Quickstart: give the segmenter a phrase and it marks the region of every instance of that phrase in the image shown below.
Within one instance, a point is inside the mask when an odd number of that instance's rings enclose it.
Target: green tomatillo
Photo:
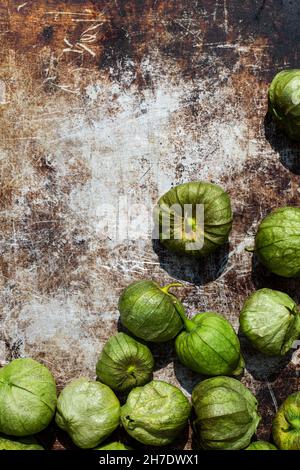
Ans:
[[[267,269],[273,273],[286,278],[298,277],[300,274],[300,208],[294,207],[283,207],[275,210],[264,218],[260,224],[255,239],[255,247],[246,249],[249,251],[255,251],[260,261]]]
[[[45,366],[34,360],[29,358],[20,358],[12,361],[7,365],[0,369],[0,432],[4,434],[15,436],[26,436],[38,433],[48,426],[54,415],[57,401],[56,390],[56,385],[53,376]]]
[[[269,88],[268,94],[269,102],[269,111],[277,125],[292,139],[298,141],[300,140],[300,69],[292,69],[288,70],[283,70],[276,74]]]
[[[0,435],[0,450],[22,450],[20,451],[27,450],[44,450],[44,449],[37,441],[34,437],[30,436],[17,438],[12,436]]]
[[[161,288],[157,283],[150,280],[142,280],[130,284],[123,292],[119,300],[119,304],[120,318],[123,325],[132,333],[137,337],[147,341],[156,342],[165,342],[175,337],[183,327],[182,321],[176,310],[183,309],[181,302],[172,294],[168,290],[173,287],[181,287],[182,284],[175,282]]]
[[[241,355],[239,339],[230,323],[220,314],[213,312],[200,313],[196,315],[191,319],[187,319],[183,311],[180,311],[185,330],[178,335],[175,342],[176,353],[179,359],[185,366],[198,373],[206,375],[238,375],[243,372],[244,361]]]
[[[154,380],[142,387],[134,388],[129,394],[126,403],[121,410],[121,422],[128,434],[138,441],[146,445],[161,446],[170,444],[186,426],[189,416],[191,407],[189,402],[185,395],[176,387],[163,381]]]
[[[201,382],[193,389],[192,396],[192,402],[196,416],[193,426],[199,448],[215,450],[236,450],[243,449],[249,445],[259,423],[260,417],[257,412],[257,402],[254,396],[242,383],[235,379],[228,377],[221,376],[207,379]]]
[[[63,389],[58,398],[56,415],[55,420],[57,425],[69,434],[75,445],[84,449],[94,448],[103,442],[119,425],[120,411],[120,403],[112,390],[107,385],[81,377],[72,381]]]
[[[117,450],[118,451],[133,450],[132,448],[122,443],[117,441],[113,441],[102,445],[102,446],[96,448],[93,450],[106,451],[113,451]]]
[[[96,370],[98,379],[116,391],[123,393],[127,393],[134,387],[143,385],[151,380],[154,364],[153,356],[150,350],[146,345],[142,344],[124,333],[120,332],[110,338],[104,346],[97,363]]]
[[[296,304],[291,297],[282,292],[266,288],[263,288],[253,293],[246,301],[243,307],[240,317],[240,324],[241,332],[247,337],[254,347],[264,354],[271,356],[278,356],[286,354],[300,335],[300,312]]]
[[[283,403],[276,414],[272,427],[272,432],[274,441],[279,449],[284,450],[300,450],[300,390],[290,395]]]
[[[260,450],[278,450],[274,445],[266,441],[254,441],[256,442],[252,442],[245,450],[255,450],[253,451]]]
[[[220,246],[227,242],[232,225],[232,215],[231,204],[229,196],[221,187],[215,184],[206,182],[190,182],[176,186],[161,196],[154,211],[154,218],[158,236],[162,244],[169,250],[178,254],[186,254],[194,257],[205,256],[213,252]]]

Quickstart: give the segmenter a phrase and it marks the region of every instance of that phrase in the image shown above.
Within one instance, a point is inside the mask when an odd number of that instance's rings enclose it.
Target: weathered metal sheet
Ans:
[[[73,377],[83,375],[94,376],[96,358],[104,342],[118,327],[117,301],[121,290],[134,279],[151,278],[163,283],[175,278],[186,282],[180,294],[190,314],[207,309],[220,311],[238,327],[238,316],[245,297],[256,288],[265,286],[283,289],[299,301],[299,281],[286,281],[270,275],[244,249],[253,239],[259,220],[273,208],[287,204],[299,204],[300,149],[276,131],[266,116],[266,88],[276,70],[287,67],[299,67],[299,27],[300,5],[297,0],[213,0],[112,0],[106,1],[6,0],[0,6],[0,98],[1,142],[0,155],[1,257],[0,284],[1,312],[0,360],[5,361],[27,354],[49,365],[60,387]],[[200,179],[219,183],[231,194],[235,217],[229,245],[207,261],[179,261],[147,238],[118,240],[114,228],[103,234],[101,206],[106,203],[120,208],[120,200],[126,196],[131,204],[151,204],[173,184]],[[276,407],[287,395],[299,388],[299,356],[296,350],[290,361],[267,360],[256,354],[243,342],[248,367],[243,380],[257,395],[263,419],[258,435],[267,439]],[[200,378],[182,367],[175,358],[172,344],[152,347],[157,363],[156,376],[178,385],[188,392]],[[187,435],[177,446],[191,445]],[[128,223],[121,209],[120,227]]]

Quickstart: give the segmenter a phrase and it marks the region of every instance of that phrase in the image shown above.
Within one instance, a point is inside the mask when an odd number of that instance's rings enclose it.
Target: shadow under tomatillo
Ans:
[[[253,347],[248,339],[239,332],[238,334],[240,342],[242,354],[244,358],[248,372],[253,376],[253,378],[259,381],[274,381],[282,372],[287,366],[290,362],[294,349],[291,349],[288,353],[283,356],[267,356],[261,353]]]
[[[269,113],[267,113],[264,119],[264,123],[265,137],[275,152],[279,154],[279,158],[282,165],[286,167],[290,171],[295,174],[300,175],[300,142],[295,142],[288,138],[284,132],[280,129],[276,125]]]
[[[228,242],[221,246],[213,253],[205,257],[195,257],[180,255],[171,252],[162,245],[159,240],[154,239],[152,241],[153,251],[157,254],[161,268],[167,272],[170,276],[170,277],[185,281],[190,282],[196,285],[204,285],[217,279],[223,272],[225,270],[229,255],[229,244]]]
[[[181,363],[178,358],[175,358],[173,362],[174,370],[175,375],[182,388],[185,390],[190,394],[191,394],[195,386],[200,382],[208,378],[208,376],[201,375],[191,370],[182,364]]]
[[[285,278],[272,273],[260,262],[256,254],[253,252],[252,263],[252,267],[251,278],[255,289],[267,288],[284,292],[290,296],[298,305],[300,302],[300,278]]]

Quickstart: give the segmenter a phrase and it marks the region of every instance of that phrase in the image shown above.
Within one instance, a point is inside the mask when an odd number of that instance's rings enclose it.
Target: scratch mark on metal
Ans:
[[[226,33],[228,33],[228,15],[227,4],[227,0],[224,0],[224,28]]]
[[[28,2],[24,2],[24,3],[19,5],[17,8],[17,10],[18,12],[28,4]]]
[[[278,404],[273,390],[271,385],[267,380],[267,386],[271,396],[273,404],[274,404],[275,411],[277,414],[278,408]]]

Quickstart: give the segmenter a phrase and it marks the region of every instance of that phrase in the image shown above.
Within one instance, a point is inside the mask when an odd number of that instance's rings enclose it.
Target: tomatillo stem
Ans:
[[[175,300],[174,302],[174,306],[177,312],[181,318],[183,322],[184,326],[187,331],[190,331],[194,329],[195,327],[195,326],[194,322],[187,318],[185,311],[181,305]]]
[[[177,300],[174,296],[174,300],[173,302],[174,306],[182,321],[186,330],[190,331],[195,328],[195,324],[185,316],[185,311],[182,306]],[[181,287],[185,286],[183,284],[178,282],[175,282],[170,284],[160,289],[165,293],[169,294],[169,289],[173,287]]]
[[[169,293],[169,289],[173,287],[183,287],[183,284],[178,282],[175,282],[171,283],[165,286],[160,288],[163,292],[168,293]]]

